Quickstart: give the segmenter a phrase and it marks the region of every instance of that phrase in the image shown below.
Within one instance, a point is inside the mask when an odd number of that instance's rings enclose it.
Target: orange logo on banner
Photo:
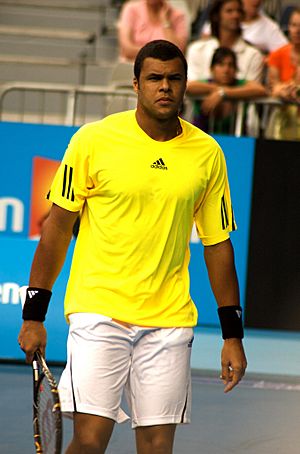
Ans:
[[[33,160],[31,193],[30,219],[29,232],[29,237],[33,239],[40,236],[41,226],[47,215],[51,206],[50,201],[46,199],[46,195],[48,194],[52,181],[60,163],[60,161],[39,157],[34,157]]]

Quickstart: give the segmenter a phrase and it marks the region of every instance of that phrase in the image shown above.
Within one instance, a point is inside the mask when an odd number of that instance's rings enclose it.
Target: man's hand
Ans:
[[[221,104],[223,98],[218,90],[216,90],[211,93],[205,97],[201,104],[201,111],[206,115],[208,115],[214,112],[217,107]]]
[[[47,336],[46,330],[42,322],[37,321],[25,320],[22,326],[18,337],[18,341],[21,349],[25,352],[26,356],[26,363],[32,363],[33,359],[34,353],[39,349],[44,356],[45,351]]]
[[[283,83],[279,83],[274,86],[272,93],[273,96],[278,97],[286,101],[296,101],[296,89],[297,85],[293,82],[285,82]]]
[[[223,391],[226,393],[232,390],[240,381],[244,376],[247,365],[246,357],[241,339],[232,338],[230,339],[225,339],[221,355],[221,361],[222,369],[221,378],[225,386]]]

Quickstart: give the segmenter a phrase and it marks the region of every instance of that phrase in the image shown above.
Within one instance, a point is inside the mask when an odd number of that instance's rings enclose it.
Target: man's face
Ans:
[[[292,14],[289,21],[288,29],[290,41],[295,45],[300,45],[300,14],[297,12],[293,13]]]
[[[231,85],[235,79],[236,71],[235,65],[233,60],[231,56],[227,56],[223,58],[222,62],[220,62],[214,65],[211,70],[213,78],[214,81],[221,85]]]
[[[139,80],[134,79],[134,89],[138,96],[138,101],[137,106],[149,117],[162,120],[167,120],[177,116],[182,104],[184,95],[186,88],[186,78],[183,64],[179,57],[166,61],[162,61],[158,59],[148,57],[143,62]]]
[[[243,0],[243,6],[245,11],[250,15],[256,15],[258,10],[260,9],[262,2],[262,0]]]
[[[235,31],[239,29],[243,16],[243,12],[240,3],[235,0],[224,3],[220,11],[220,15],[219,19],[221,28],[228,30]]]

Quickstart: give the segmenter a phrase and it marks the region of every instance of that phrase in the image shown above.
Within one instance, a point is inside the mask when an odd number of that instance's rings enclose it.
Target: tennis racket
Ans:
[[[33,371],[33,419],[34,441],[36,453],[51,454],[61,454],[62,444],[62,418],[57,384],[47,365],[45,360],[40,351],[36,351],[32,365]]]

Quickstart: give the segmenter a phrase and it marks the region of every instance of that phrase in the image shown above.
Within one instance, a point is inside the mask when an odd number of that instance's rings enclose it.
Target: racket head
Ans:
[[[44,358],[38,350],[35,354],[33,362],[34,395],[33,404],[33,419],[34,441],[36,453],[53,454],[61,454],[62,444],[62,419],[58,389],[56,381],[48,367]]]

